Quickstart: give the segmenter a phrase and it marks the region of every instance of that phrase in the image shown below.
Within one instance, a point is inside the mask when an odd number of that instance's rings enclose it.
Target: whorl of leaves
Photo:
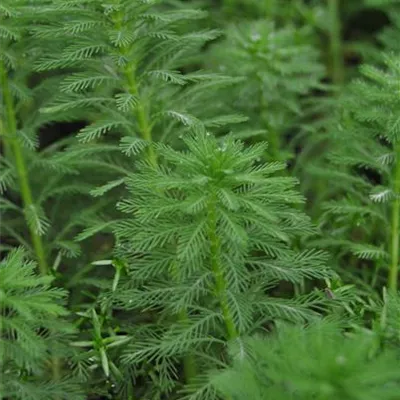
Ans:
[[[162,165],[155,166],[148,162],[138,162],[137,172],[129,176],[127,182],[131,197],[122,200],[117,207],[127,215],[116,226],[117,254],[128,265],[129,279],[115,291],[104,296],[117,308],[135,310],[139,312],[156,311],[160,314],[149,326],[149,331],[133,330],[133,340],[122,357],[123,363],[134,366],[155,362],[160,366],[161,381],[173,381],[176,360],[190,356],[195,358],[201,373],[222,363],[221,352],[225,342],[258,330],[268,321],[280,319],[300,322],[315,318],[325,303],[317,292],[291,299],[280,299],[265,294],[281,281],[298,283],[308,279],[322,279],[331,275],[325,264],[326,254],[317,250],[298,252],[291,248],[295,236],[314,232],[309,219],[294,206],[304,201],[295,188],[296,179],[273,175],[285,167],[284,163],[274,162],[263,164],[258,161],[266,147],[265,142],[244,148],[243,143],[229,138],[221,142],[202,130],[183,138],[187,151],[177,151],[168,146],[159,144],[155,146]],[[187,387],[187,398],[212,399],[214,395],[206,390],[208,384],[204,381],[201,387]]]
[[[25,251],[17,247],[0,264],[0,398],[9,398],[23,400],[56,399],[54,398],[80,400],[84,398],[77,385],[66,376],[61,376],[59,381],[49,382],[51,357],[58,354],[66,355],[65,340],[60,340],[63,335],[69,335],[74,331],[63,319],[68,313],[64,307],[66,292],[61,289],[51,287],[52,277],[37,276],[35,263],[27,260]]]
[[[345,400],[373,400],[377,398],[384,400],[396,399],[398,395],[400,374],[397,365],[396,352],[381,351],[377,352],[374,336],[363,332],[348,336],[342,332],[339,326],[331,322],[322,321],[305,328],[293,326],[284,326],[269,338],[253,337],[231,347],[233,366],[219,376],[214,376],[214,387],[224,396],[229,396],[232,400],[247,399],[262,400],[266,399],[287,400],[291,399],[301,400],[318,399],[333,400],[339,398]]]

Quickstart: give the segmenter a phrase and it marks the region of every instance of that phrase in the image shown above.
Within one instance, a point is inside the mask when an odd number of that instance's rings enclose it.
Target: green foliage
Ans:
[[[398,42],[396,38],[400,28],[400,16],[399,12],[400,10],[399,6],[400,4],[398,0],[366,0],[366,3],[368,6],[378,8],[384,11],[391,23],[379,32],[378,37],[379,42],[383,45],[386,51],[394,51],[398,52],[400,50]],[[379,62],[379,55],[377,53],[376,62]]]
[[[192,0],[3,0],[0,5],[0,164],[0,398],[6,400],[67,399],[170,400],[247,399],[394,399],[398,390],[398,277],[400,226],[399,100],[398,1],[371,0],[346,2],[336,0],[316,1]],[[388,20],[369,27],[372,16]],[[363,60],[371,64],[354,68]]]
[[[276,334],[268,338],[254,337],[232,347],[233,367],[214,379],[214,384],[223,394],[233,400],[245,398],[259,400],[272,398],[285,400],[292,399],[304,400],[315,399],[333,400],[339,398],[345,400],[394,399],[398,397],[400,371],[397,367],[397,356],[395,352],[375,351],[374,336],[364,333],[346,334],[335,324],[327,322],[318,322],[306,328],[287,326],[281,327]]]
[[[372,332],[376,335],[377,341],[383,347],[396,350],[398,347],[400,338],[398,333],[399,331],[398,327],[399,323],[399,298],[398,294],[393,294],[384,289],[382,299],[373,303],[371,308],[373,309],[376,316],[372,326]]]
[[[94,168],[104,179],[113,177],[117,168],[109,164],[104,157],[110,158],[113,152],[119,152],[118,146],[80,146],[72,139],[66,138],[44,148],[40,143],[40,132],[50,124],[51,120],[47,115],[40,113],[39,109],[55,96],[61,78],[50,76],[41,80],[30,68],[40,56],[39,43],[29,35],[30,25],[33,17],[41,21],[41,13],[27,2],[22,1],[14,5],[12,14],[3,9],[2,26],[17,33],[2,42],[1,56],[3,61],[0,67],[2,76],[1,89],[2,106],[0,110],[1,123],[0,128],[4,152],[0,156],[1,173],[0,182],[0,207],[2,218],[2,249],[7,250],[19,244],[30,250],[32,257],[37,257],[42,272],[46,273],[66,258],[75,257],[80,254],[80,248],[72,239],[86,224],[89,215],[96,216],[97,208],[91,206],[90,191],[103,180],[93,174]],[[91,155],[91,159],[82,159],[82,152]]]
[[[203,18],[207,14],[200,10],[166,9],[156,1],[122,0],[105,4],[93,1],[66,4],[62,1],[54,1],[49,11],[49,24],[45,27],[37,27],[37,36],[47,38],[50,51],[35,67],[40,71],[47,71],[59,68],[71,70],[62,82],[58,96],[51,106],[43,108],[43,112],[52,114],[56,120],[58,114],[68,112],[69,118],[89,118],[91,123],[78,133],[79,140],[84,143],[97,140],[104,136],[121,138],[121,145],[125,151],[134,154],[147,148],[148,156],[155,162],[151,144],[154,139],[173,143],[184,129],[200,123],[201,117],[205,126],[218,126],[220,121],[236,123],[236,117],[229,118],[215,114],[216,104],[208,101],[218,88],[233,84],[235,80],[223,75],[197,71],[193,67],[191,59],[205,44],[219,35],[218,31],[210,29],[196,32],[180,33],[182,25]],[[67,11],[72,19],[67,23],[57,18]],[[133,141],[137,144],[127,151],[125,144]]]
[[[342,109],[339,121],[331,128],[330,135],[331,146],[328,155],[331,168],[313,169],[330,181],[329,191],[325,193],[324,213],[322,223],[329,233],[324,240],[325,244],[337,247],[341,254],[348,252],[364,260],[376,260],[375,269],[391,265],[390,274],[394,273],[398,263],[397,246],[393,246],[392,242],[399,235],[398,214],[399,177],[398,146],[398,101],[395,93],[399,74],[398,56],[385,56],[386,69],[380,69],[370,66],[365,66],[361,69],[364,79],[353,83],[348,94],[342,98]],[[393,286],[396,280],[391,274],[388,283]],[[372,284],[376,278],[371,270],[369,277]],[[343,221],[352,221],[344,225]],[[373,181],[370,176],[376,176]]]
[[[250,116],[255,129],[265,130],[267,139],[270,144],[270,158],[285,160],[291,155],[282,150],[283,136],[289,128],[296,126],[296,121],[304,111],[301,100],[303,96],[318,88],[322,88],[320,81],[324,75],[324,67],[320,64],[318,51],[312,44],[312,36],[308,27],[299,28],[292,26],[277,28],[273,21],[263,20],[258,20],[229,26],[224,40],[215,44],[211,50],[210,62],[217,71],[228,72],[235,76],[245,77],[245,81],[238,88],[234,87],[228,94],[234,101],[227,103],[236,112],[240,112]]]
[[[157,167],[145,162],[138,163],[138,172],[128,177],[127,182],[131,196],[119,203],[119,207],[126,215],[116,226],[115,231],[120,249],[118,253],[128,264],[130,281],[110,295],[115,308],[161,311],[156,327],[151,322],[152,333],[139,329],[139,335],[127,349],[123,357],[123,362],[134,365],[155,360],[160,366],[160,373],[171,374],[159,379],[173,380],[174,360],[191,353],[195,357],[201,371],[218,364],[222,343],[258,329],[270,321],[281,319],[301,322],[315,317],[315,313],[309,307],[314,306],[317,311],[324,302],[317,293],[291,300],[274,298],[264,294],[280,281],[299,283],[307,279],[322,279],[330,276],[329,270],[325,267],[326,255],[318,250],[295,251],[291,249],[296,236],[315,232],[307,217],[292,206],[304,202],[295,189],[296,180],[272,175],[284,168],[284,164],[277,162],[262,164],[257,161],[266,150],[265,142],[245,148],[243,144],[230,138],[220,143],[208,133],[199,132],[183,139],[188,151],[180,152],[161,144],[155,146],[163,164]],[[205,383],[189,398],[213,398]],[[175,321],[170,316],[180,316],[183,312],[186,316]]]
[[[66,294],[64,290],[51,287],[52,277],[39,277],[35,271],[36,266],[32,261],[27,261],[25,252],[20,248],[12,251],[0,264],[0,399],[11,399],[31,400],[40,399],[83,399],[84,397],[76,383],[70,381],[68,376],[60,377],[59,381],[49,382],[50,353],[66,356],[68,350],[64,336],[70,336],[73,330],[64,320],[68,312],[64,307]]]

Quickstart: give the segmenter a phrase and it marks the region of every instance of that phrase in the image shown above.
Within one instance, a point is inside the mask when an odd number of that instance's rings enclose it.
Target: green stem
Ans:
[[[228,339],[231,340],[237,338],[238,334],[229,307],[227,293],[227,286],[220,262],[220,241],[217,232],[217,223],[216,200],[215,195],[208,207],[209,227],[209,234],[211,258],[211,266],[215,281],[215,291],[216,295],[219,300],[226,329]]]
[[[183,362],[184,374],[186,383],[191,383],[197,375],[197,368],[195,360],[192,354],[188,354],[184,356]],[[178,283],[178,285],[181,280],[180,275],[180,270],[178,266],[177,262],[174,262],[171,271],[172,279]],[[182,307],[179,311],[177,317],[178,322],[185,323],[189,321],[189,317],[186,308]],[[179,244],[175,243],[176,247]]]
[[[279,134],[276,130],[269,126],[268,131],[268,153],[270,161],[281,161],[282,155],[280,139],[280,135]],[[282,161],[286,161],[287,160],[282,160]]]
[[[258,73],[255,74],[255,78],[258,82],[259,86],[259,95],[258,93],[259,100],[259,110],[258,110],[262,124],[262,127],[267,127],[267,137],[266,139],[268,143],[267,155],[267,159],[271,161],[280,161],[282,155],[281,148],[281,138],[279,132],[275,128],[271,126],[269,118],[269,108],[268,103],[265,97],[263,88],[265,84]]]
[[[0,144],[2,147],[2,152],[5,157],[5,158],[9,158],[11,153],[8,142],[6,139],[7,134],[6,132],[6,128],[4,125],[3,121],[0,118]]]
[[[192,354],[189,354],[184,357],[183,363],[184,373],[186,383],[191,383],[193,380],[197,375],[197,368],[195,360]],[[179,313],[178,318],[180,322],[183,322],[189,320],[188,315],[186,310],[181,310]]]
[[[236,7],[236,1],[234,0],[224,0],[222,10],[226,15],[230,17],[231,16],[233,15]]]
[[[340,0],[328,0],[329,22],[330,48],[331,63],[332,73],[332,80],[334,84],[339,86],[343,84],[345,76],[344,60],[343,51],[341,32],[340,9]]]
[[[126,66],[123,69],[123,73],[127,82],[127,89],[130,94],[138,99],[138,104],[136,108],[136,116],[142,138],[149,143],[147,150],[148,156],[148,160],[153,166],[157,166],[157,158],[153,147],[152,130],[151,124],[148,119],[148,117],[142,102],[141,101],[135,74],[135,68],[134,63],[128,62]],[[113,23],[117,31],[122,29],[124,15],[122,9],[119,9],[112,18]],[[120,52],[123,57],[126,57],[129,52],[129,46],[120,48]],[[117,0],[116,4],[120,6],[120,0]]]
[[[396,162],[394,171],[393,186],[393,190],[395,197],[392,203],[391,231],[391,260],[389,272],[388,283],[388,287],[390,292],[394,293],[397,291],[398,277],[399,251],[399,239],[400,205],[400,146],[398,143],[396,146]]]
[[[53,356],[51,361],[52,373],[53,379],[56,383],[57,382],[61,380],[61,366],[59,357]]]
[[[152,143],[153,143],[152,134],[152,129],[150,124],[144,107],[140,100],[139,91],[137,87],[137,84],[135,79],[134,70],[132,67],[128,66],[124,72],[128,85],[128,90],[130,94],[138,98],[139,98],[139,103],[136,110],[136,115],[140,131],[142,138],[148,142],[149,144],[147,151],[148,153],[148,160],[153,166],[157,166],[157,159]]]
[[[14,157],[16,170],[18,175],[22,199],[25,212],[34,206],[33,198],[29,181],[28,173],[21,145],[17,137],[17,123],[12,95],[9,86],[7,72],[3,63],[0,63],[0,77],[6,117],[5,125],[6,131],[5,140]],[[46,276],[49,272],[46,256],[42,239],[27,222],[29,229],[33,247],[39,267],[40,273]],[[52,375],[55,381],[59,380],[61,376],[61,367],[59,358],[52,355],[51,360]]]
[[[149,146],[147,150],[148,154],[148,160],[153,166],[157,166],[158,163],[156,154],[152,145],[153,141],[152,134],[152,128],[145,109],[141,101],[139,91],[135,77],[135,69],[133,63],[128,63],[123,71],[127,84],[128,93],[138,98],[139,105],[138,103],[136,110],[136,115],[140,131],[142,138],[148,142]],[[186,382],[190,382],[196,377],[197,373],[196,363],[192,355],[186,355],[183,361],[185,378]],[[117,29],[122,29],[123,14],[120,10],[114,19],[114,23]],[[178,320],[184,322],[188,320],[188,315],[186,309],[181,309],[178,315]],[[124,48],[120,50],[125,57],[128,52],[128,48]]]
[[[265,16],[268,18],[272,18],[275,16],[274,13],[276,6],[276,0],[267,0],[265,3],[265,9],[266,11]]]
[[[10,148],[14,156],[15,164],[18,175],[22,199],[25,210],[25,212],[34,206],[32,194],[29,182],[28,174],[22,148],[17,136],[17,125],[13,101],[8,82],[7,70],[2,62],[0,65],[0,75],[6,118],[5,124],[7,136],[5,140]],[[48,272],[48,267],[44,248],[41,236],[36,233],[33,227],[29,227],[30,234],[34,250],[38,263],[40,271],[45,276]]]

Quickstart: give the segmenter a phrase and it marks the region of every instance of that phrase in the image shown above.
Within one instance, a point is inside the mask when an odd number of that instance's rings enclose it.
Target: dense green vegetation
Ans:
[[[400,0],[189,0],[3,0],[0,5],[0,400],[244,400],[400,400],[400,298],[398,294],[400,250]]]

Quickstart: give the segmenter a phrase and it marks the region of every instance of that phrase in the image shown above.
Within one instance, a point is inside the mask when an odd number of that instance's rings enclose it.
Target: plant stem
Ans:
[[[280,135],[276,130],[271,127],[269,128],[268,129],[268,150],[269,160],[274,161],[279,161],[283,158],[282,155],[280,140]],[[287,160],[282,160],[282,161],[286,161]]]
[[[195,360],[191,354],[186,354],[183,359],[183,363],[184,375],[186,383],[190,383],[197,375],[197,368]],[[179,311],[177,317],[177,321],[181,323],[186,323],[189,321],[189,317],[186,308],[182,307]],[[179,284],[181,280],[180,277],[178,264],[174,261],[171,271],[172,279]],[[176,247],[179,244],[175,243],[175,244]]]
[[[334,84],[338,86],[342,85],[344,81],[345,73],[343,51],[341,33],[340,8],[340,0],[328,0],[329,22],[330,49],[332,74],[332,80]]]
[[[257,79],[259,87],[259,93],[258,97],[259,101],[259,112],[260,118],[263,126],[267,127],[267,134],[266,141],[268,142],[267,155],[267,159],[270,161],[280,161],[282,156],[281,147],[281,135],[279,131],[271,125],[270,121],[268,101],[267,101],[264,93],[264,89],[265,84],[262,80],[259,74],[255,74],[255,78]]]
[[[216,296],[219,301],[226,329],[227,337],[229,341],[238,338],[238,333],[235,326],[233,318],[230,311],[228,302],[226,281],[220,264],[220,241],[217,232],[217,222],[216,197],[214,193],[208,207],[209,227],[210,253],[211,253],[211,266],[215,281],[215,292]],[[231,396],[227,396],[225,400],[232,400]]]
[[[133,63],[128,63],[123,72],[128,86],[127,89],[130,94],[138,98],[138,104],[136,110],[136,115],[140,131],[142,138],[148,142],[149,146],[147,150],[148,154],[148,160],[153,166],[157,166],[157,157],[152,145],[153,141],[151,124],[148,119],[145,109],[141,100],[135,76],[135,69]],[[192,355],[185,355],[183,362],[185,378],[186,382],[190,382],[197,374],[196,364]],[[114,23],[117,29],[121,29],[123,21],[123,14],[120,10],[114,19]],[[181,309],[178,315],[178,320],[184,322],[188,320],[188,315],[186,309]],[[128,48],[122,48],[121,51],[124,56],[128,53]],[[176,278],[178,275],[176,269],[175,271]]]
[[[134,63],[128,61],[127,64],[123,69],[123,73],[127,82],[127,89],[130,94],[138,99],[138,104],[136,110],[136,115],[141,135],[143,139],[149,143],[147,150],[148,156],[148,160],[153,166],[157,166],[157,158],[153,147],[152,132],[151,124],[148,119],[145,109],[141,101],[135,75],[135,70]],[[112,20],[117,31],[122,29],[124,15],[122,8],[116,12],[116,13]],[[126,46],[119,49],[122,56],[126,57],[129,51],[129,46]],[[118,0],[116,4],[120,6],[120,0]]]
[[[148,142],[149,144],[147,151],[148,151],[148,160],[153,166],[157,166],[157,158],[152,145],[153,141],[152,136],[151,125],[148,120],[145,109],[139,99],[139,103],[137,106],[137,110],[136,114],[140,131],[142,138]],[[139,98],[139,92],[137,86],[136,79],[135,81],[134,71],[132,67],[125,68],[125,76],[127,80],[129,92],[132,95]]]
[[[392,185],[394,194],[394,199],[392,203],[391,237],[391,260],[389,272],[388,285],[389,291],[393,293],[397,292],[398,276],[399,252],[399,238],[400,204],[400,144],[397,144],[395,149],[396,151],[396,162],[394,172],[394,176]]]
[[[4,125],[3,121],[0,118],[0,144],[2,152],[6,159],[7,158],[8,158],[11,153],[8,141],[6,141],[6,136],[7,136],[6,132],[6,128]]]
[[[24,157],[22,148],[17,136],[17,124],[13,100],[9,87],[7,72],[4,63],[0,63],[0,78],[6,117],[5,129],[5,141],[13,154],[19,181],[22,199],[25,211],[34,206],[33,198],[29,181],[28,173]],[[49,272],[46,256],[43,243],[41,236],[36,233],[33,227],[30,227],[27,221],[34,250],[41,275],[47,275]],[[61,378],[61,367],[59,357],[52,356],[51,361],[51,365],[53,378],[57,381]]]
[[[193,380],[197,375],[197,368],[195,360],[191,354],[189,354],[184,357],[183,363],[184,373],[186,383],[189,383],[193,381]],[[188,319],[188,315],[186,311],[187,310],[181,310],[178,317],[180,322],[187,321]]]
[[[236,7],[236,1],[234,0],[224,0],[222,10],[227,16],[232,16]]]
[[[22,199],[25,211],[25,212],[34,206],[32,194],[29,182],[28,174],[22,148],[17,136],[17,125],[13,101],[8,82],[7,70],[2,62],[0,65],[0,75],[6,118],[5,124],[7,137],[5,139],[14,156],[16,169],[18,175]],[[34,251],[36,256],[40,271],[45,276],[48,272],[48,267],[44,248],[41,236],[36,233],[33,227],[29,227],[30,234]]]
[[[211,258],[211,266],[215,281],[215,291],[216,295],[219,300],[227,332],[227,336],[229,340],[235,339],[238,335],[229,307],[227,293],[226,294],[227,286],[220,263],[220,242],[217,231],[216,197],[214,196],[208,207],[209,225],[209,234]]]

